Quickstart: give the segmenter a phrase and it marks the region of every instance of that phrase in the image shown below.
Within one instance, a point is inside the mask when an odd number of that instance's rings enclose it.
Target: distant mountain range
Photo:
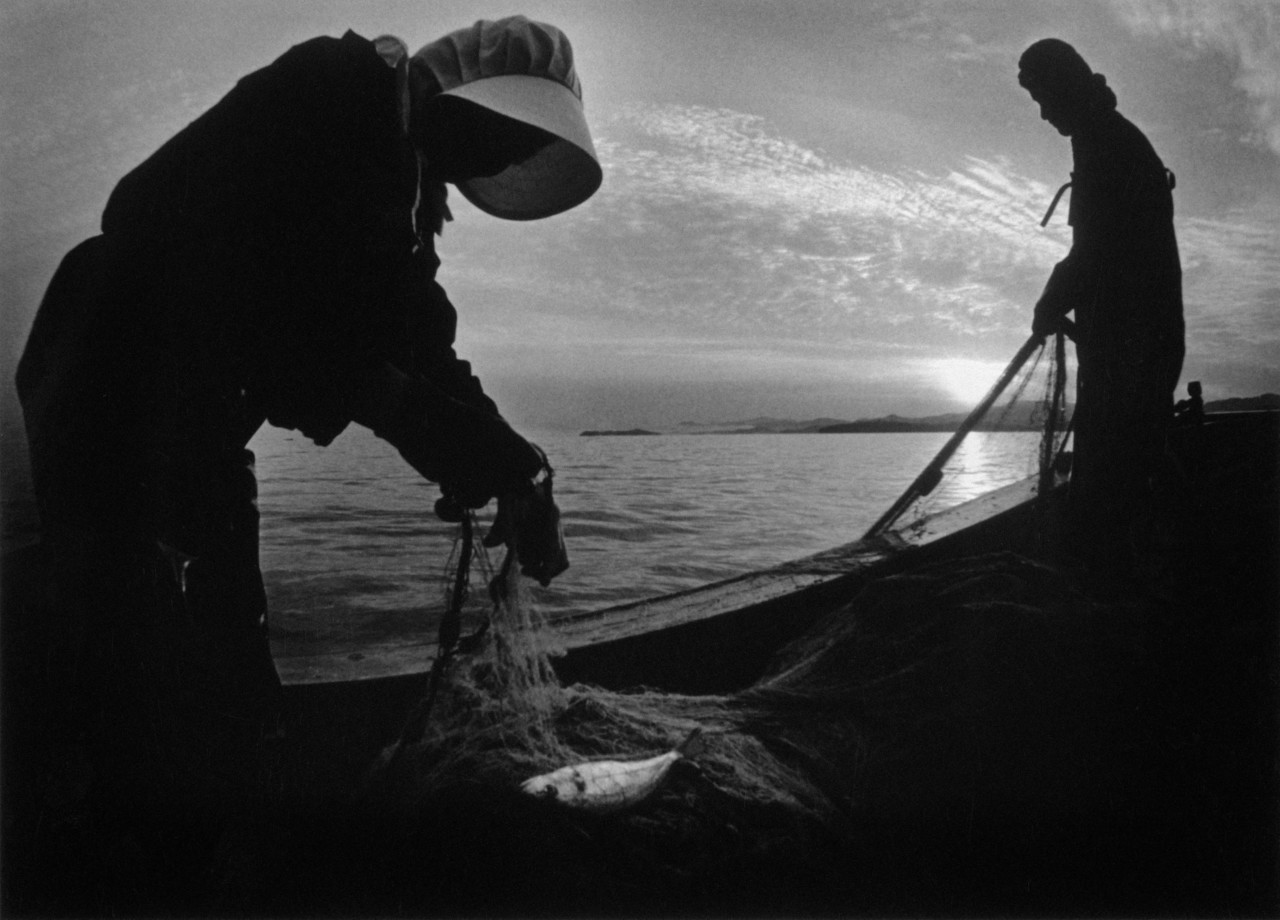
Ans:
[[[582,432],[580,436],[587,437],[614,436],[612,437],[625,436],[635,436],[658,435],[663,433],[644,429],[636,428],[635,429],[619,430],[586,430]]]
[[[638,428],[623,430],[586,430],[580,436],[639,436],[669,434],[728,434],[855,433],[954,432],[967,417],[968,413],[948,413],[922,417],[904,417],[893,414],[886,416],[851,421],[832,418],[801,420],[760,417],[732,422],[704,423],[688,421],[682,422],[672,431],[656,431]],[[1039,431],[1043,423],[1038,414],[1038,404],[1020,404],[1008,409],[997,407],[973,429],[979,431]],[[1280,394],[1264,394],[1260,396],[1242,398],[1238,397],[1208,402],[1205,406],[1205,412],[1222,412],[1264,409],[1280,409]]]
[[[642,429],[582,431],[582,436],[626,436],[667,434],[775,434],[868,432],[883,433],[906,432],[952,432],[967,417],[967,413],[953,413],[917,418],[909,418],[896,415],[852,421],[827,417],[803,420],[760,417],[730,422],[701,423],[688,421],[680,423],[674,431],[662,432]],[[1041,422],[1032,417],[1037,406],[1019,405],[1007,412],[997,407],[976,430],[995,430],[1008,431],[1039,430]]]
[[[1280,409],[1280,394],[1269,394],[1252,397],[1234,397],[1205,403],[1205,412],[1214,412],[1249,411],[1268,409],[1273,410]]]
[[[808,420],[783,419],[771,417],[758,417],[750,419],[728,422],[703,423],[686,421],[680,423],[677,430],[681,433],[700,434],[713,433],[717,434],[730,433],[813,433],[826,426],[848,423],[847,420],[834,418],[819,418]]]
[[[827,425],[817,429],[818,433],[842,433],[955,432],[968,417],[969,413],[948,413],[926,417],[908,418],[892,414],[888,416]],[[1044,422],[1039,404],[1019,404],[1007,409],[995,408],[972,429],[978,431],[1038,431],[1043,428]]]

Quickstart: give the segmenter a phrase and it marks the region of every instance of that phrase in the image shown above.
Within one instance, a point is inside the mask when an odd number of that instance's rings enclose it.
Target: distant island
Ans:
[[[968,417],[968,413],[949,413],[939,415],[915,418],[902,417],[894,414],[888,416],[827,425],[816,429],[820,433],[954,433]],[[1043,418],[1038,415],[1039,406],[1021,405],[1003,415],[1000,410],[993,410],[974,427],[975,431],[993,432],[1040,431],[1044,426]]]
[[[654,436],[662,433],[638,428],[625,430],[588,430],[581,432],[581,437],[606,437],[629,436]]]
[[[1235,397],[1206,402],[1204,408],[1206,412],[1223,412],[1269,410],[1280,409],[1280,394],[1269,393],[1253,397]]]
[[[734,422],[711,423],[681,422],[674,431],[662,432],[638,428],[623,430],[587,430],[580,434],[585,437],[621,436],[650,436],[664,434],[782,434],[877,433],[950,433],[956,431],[969,413],[948,413],[922,417],[905,417],[894,414],[873,418],[850,421],[832,418],[816,418],[808,421],[761,417]],[[1042,430],[1043,422],[1037,404],[1017,404],[1011,408],[996,407],[972,430],[988,432],[1029,432]],[[1206,412],[1228,412],[1267,409],[1280,409],[1280,394],[1269,394],[1252,397],[1236,397],[1206,402],[1204,408]]]
[[[706,434],[799,434],[860,432],[890,433],[913,432],[950,432],[955,430],[966,417],[965,412],[917,418],[907,418],[896,415],[852,421],[825,417],[806,420],[795,420],[770,417],[760,417],[734,422],[712,423],[683,422],[674,430],[665,433],[695,435]],[[1019,406],[1002,415],[1001,409],[995,409],[977,430],[1024,431],[1039,431],[1043,423],[1033,417],[1036,406]],[[585,437],[651,435],[664,433],[637,428],[625,430],[587,430],[580,434]]]

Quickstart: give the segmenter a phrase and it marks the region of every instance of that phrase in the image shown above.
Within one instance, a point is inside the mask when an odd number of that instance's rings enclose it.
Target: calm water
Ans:
[[[534,601],[551,618],[568,611],[586,610],[690,588],[852,541],[877,519],[943,445],[945,434],[714,435],[596,438],[534,433],[556,468],[556,497],[562,511],[571,567],[547,589],[533,588]],[[287,654],[353,646],[399,634],[434,636],[435,618],[443,603],[443,576],[456,531],[431,514],[437,488],[418,479],[391,448],[362,431],[351,430],[327,449],[316,448],[297,434],[272,429],[261,432],[250,446],[257,453],[262,517],[262,562],[271,604],[276,650]],[[954,504],[1034,471],[1036,434],[971,434],[952,464],[960,469],[929,498],[933,510]]]

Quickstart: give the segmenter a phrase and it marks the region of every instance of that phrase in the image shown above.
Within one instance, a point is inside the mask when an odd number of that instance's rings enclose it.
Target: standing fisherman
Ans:
[[[1060,330],[1065,314],[1074,310],[1079,372],[1074,427],[1075,448],[1069,502],[1073,550],[1090,569],[1104,579],[1128,577],[1133,564],[1133,548],[1150,496],[1150,480],[1159,467],[1185,350],[1180,262],[1173,224],[1173,178],[1140,130],[1116,111],[1117,100],[1102,74],[1094,73],[1073,47],[1057,38],[1031,44],[1019,61],[1019,81],[1040,107],[1041,117],[1071,140],[1073,159],[1069,220],[1074,232],[1071,252],[1054,269],[1034,312],[1033,331],[1044,336]]]
[[[434,239],[450,216],[444,183],[452,183],[481,210],[505,219],[530,220],[564,212],[591,197],[601,181],[569,42],[557,28],[518,17],[463,28],[410,54],[396,38],[324,37],[308,40],[241,80],[224,98],[121,180],[106,205],[101,233],[69,252],[51,281],[17,372],[55,598],[29,655],[10,654],[39,705],[26,719],[29,735],[86,750],[95,793],[92,825],[115,839],[100,846],[101,872],[77,868],[86,891],[128,884],[141,900],[112,909],[145,907],[147,884],[118,877],[108,853],[141,853],[151,883],[183,885],[185,846],[217,829],[201,826],[260,793],[268,760],[261,755],[279,715],[280,687],[267,643],[266,602],[258,560],[256,486],[248,441],[264,422],[297,430],[324,446],[355,421],[396,446],[413,469],[442,488],[442,517],[498,499],[500,515],[515,526],[524,571],[545,583],[567,565],[557,533],[517,533],[548,520],[549,491],[534,488],[545,458],[507,424],[453,346],[457,314],[437,281]],[[57,825],[45,813],[32,826]]]

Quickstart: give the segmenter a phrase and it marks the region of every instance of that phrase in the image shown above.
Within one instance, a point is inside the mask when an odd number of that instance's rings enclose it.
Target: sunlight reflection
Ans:
[[[928,512],[956,505],[1018,480],[1035,472],[1038,462],[1037,448],[1040,436],[1037,432],[972,432],[963,441],[945,468],[942,482],[928,500]]]
[[[970,408],[977,404],[986,394],[1001,372],[1004,366],[992,362],[959,358],[950,358],[931,362],[929,370],[932,380],[944,390],[956,401]]]

